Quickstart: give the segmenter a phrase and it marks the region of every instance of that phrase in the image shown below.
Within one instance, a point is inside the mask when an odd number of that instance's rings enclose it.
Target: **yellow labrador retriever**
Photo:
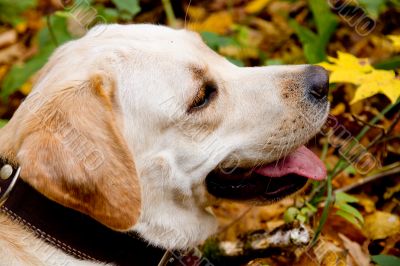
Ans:
[[[102,25],[94,28],[81,39],[69,42],[58,49],[41,71],[33,90],[6,126],[0,132],[1,182],[4,188],[0,193],[3,203],[0,215],[0,265],[98,265],[119,262],[94,258],[68,243],[69,236],[53,236],[52,231],[74,229],[70,234],[78,234],[82,239],[99,238],[99,234],[90,232],[93,228],[126,236],[133,234],[152,246],[168,249],[183,249],[197,245],[215,232],[217,227],[216,219],[206,209],[217,197],[260,204],[276,201],[303,188],[309,179],[324,180],[326,170],[320,160],[302,145],[317,133],[325,121],[329,107],[326,97],[328,86],[327,73],[322,68],[308,65],[259,67],[237,67],[208,48],[196,33],[151,25]],[[19,182],[13,184],[19,173]]]

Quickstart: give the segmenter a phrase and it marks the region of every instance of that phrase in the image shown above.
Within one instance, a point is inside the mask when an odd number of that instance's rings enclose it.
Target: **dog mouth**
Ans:
[[[236,168],[229,171],[213,170],[206,178],[206,186],[209,193],[219,198],[244,201],[253,200],[259,202],[271,202],[279,200],[294,193],[302,188],[307,184],[308,180],[322,180],[326,178],[326,169],[322,161],[306,147],[302,146],[287,156],[269,164],[249,169],[243,168]]]

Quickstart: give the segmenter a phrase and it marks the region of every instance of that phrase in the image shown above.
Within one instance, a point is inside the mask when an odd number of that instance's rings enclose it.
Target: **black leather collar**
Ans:
[[[66,253],[79,259],[97,262],[104,262],[119,266],[130,266],[143,265],[147,266],[158,265],[165,251],[151,246],[139,237],[132,234],[122,233],[114,231],[106,227],[87,216],[71,209],[62,206],[46,198],[21,179],[16,179],[16,183],[12,187],[11,193],[1,207],[0,211],[4,213],[14,220],[33,232],[37,236],[51,245],[62,250]],[[13,167],[13,173],[11,177],[7,179],[0,178],[0,200],[11,185],[12,179],[17,172],[17,168]],[[0,162],[0,170],[5,165]]]

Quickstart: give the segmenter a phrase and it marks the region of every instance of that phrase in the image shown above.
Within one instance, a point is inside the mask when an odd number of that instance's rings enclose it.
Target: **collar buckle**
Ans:
[[[19,177],[21,169],[21,167],[15,168],[17,169],[13,168],[10,164],[5,164],[1,167],[0,172],[0,207],[4,204],[9,196],[15,185]]]

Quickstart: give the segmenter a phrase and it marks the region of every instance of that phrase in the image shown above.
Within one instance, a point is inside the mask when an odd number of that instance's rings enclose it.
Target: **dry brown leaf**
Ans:
[[[346,266],[345,259],[345,255],[342,249],[341,249],[333,243],[329,241],[324,240],[321,238],[315,246],[314,245],[313,252],[316,258],[314,258],[318,264],[316,265],[333,266]]]
[[[16,43],[4,49],[0,50],[0,64],[6,64],[11,63],[17,61],[24,56],[26,50],[25,47],[21,44],[20,43]]]
[[[0,47],[4,47],[15,43],[17,40],[17,34],[16,30],[9,30],[0,34]]]
[[[370,264],[369,254],[363,251],[361,246],[356,242],[352,241],[344,235],[340,233],[339,232],[338,236],[342,239],[344,247],[346,248],[349,253],[349,254],[353,260],[353,265],[362,266],[369,266]]]
[[[271,260],[266,258],[261,258],[263,259],[255,259],[247,263],[246,266],[267,266],[272,265],[271,262]]]

